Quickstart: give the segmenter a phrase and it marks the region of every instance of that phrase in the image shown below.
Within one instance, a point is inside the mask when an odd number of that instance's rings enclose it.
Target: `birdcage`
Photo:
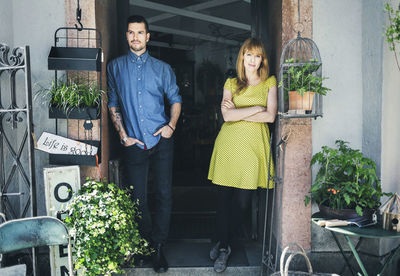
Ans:
[[[311,39],[302,37],[298,31],[298,36],[290,41],[284,46],[280,60],[280,71],[279,75],[280,79],[279,88],[279,114],[283,117],[315,117],[322,116],[322,98],[330,89],[323,86],[323,82],[326,78],[322,78],[322,64],[320,54],[317,46]]]
[[[281,55],[280,62],[279,104],[278,108],[280,116],[286,118],[290,118],[315,117],[322,116],[322,98],[330,89],[324,86],[323,82],[326,78],[322,78],[322,63],[319,51],[317,46],[313,40],[301,36],[304,27],[300,19],[300,0],[298,0],[297,7],[297,11],[298,19],[293,28],[297,33],[297,37],[289,41],[284,47]]]

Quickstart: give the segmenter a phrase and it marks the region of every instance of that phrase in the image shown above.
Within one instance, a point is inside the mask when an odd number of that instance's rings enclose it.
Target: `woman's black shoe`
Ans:
[[[155,272],[159,273],[163,273],[167,271],[168,269],[168,264],[163,252],[163,245],[160,243],[155,245],[155,251],[153,257],[153,268]]]

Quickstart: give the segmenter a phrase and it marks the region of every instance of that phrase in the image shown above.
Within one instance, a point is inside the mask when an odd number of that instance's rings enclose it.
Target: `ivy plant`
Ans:
[[[322,85],[323,81],[327,79],[327,77],[321,77],[316,74],[316,70],[317,71],[321,65],[316,59],[312,59],[306,62],[302,62],[296,61],[295,62],[293,58],[285,60],[285,63],[289,64],[293,64],[283,75],[283,79],[280,81],[279,86],[284,88],[285,92],[292,91],[296,91],[299,95],[303,96],[305,92],[310,91],[314,92],[325,96],[330,89]]]
[[[384,10],[388,15],[389,21],[389,25],[386,27],[384,35],[389,45],[389,49],[394,52],[396,63],[399,70],[400,72],[400,66],[397,55],[396,45],[398,45],[400,41],[400,6],[398,10],[394,10],[392,6],[388,3],[386,3],[385,6]]]
[[[337,140],[335,143],[337,148],[332,148],[327,146],[323,146],[321,151],[312,156],[311,165],[320,165],[315,181],[310,190],[310,195],[305,197],[305,205],[307,205],[311,200],[319,205],[324,205],[334,209],[355,209],[360,216],[365,208],[373,209],[380,206],[380,198],[384,195],[391,195],[382,192],[380,180],[376,173],[376,165],[374,161],[366,157],[358,150],[350,148],[345,141]]]
[[[133,264],[133,255],[138,254],[148,255],[152,252],[147,241],[141,238],[136,221],[139,217],[137,206],[138,202],[132,202],[128,192],[120,189],[113,183],[108,184],[104,181],[96,181],[88,178],[87,180],[66,208],[68,215],[65,219],[65,222],[73,239],[74,252],[75,262],[75,269],[79,270],[85,275],[111,275],[111,273],[121,273],[121,265],[128,263]]]

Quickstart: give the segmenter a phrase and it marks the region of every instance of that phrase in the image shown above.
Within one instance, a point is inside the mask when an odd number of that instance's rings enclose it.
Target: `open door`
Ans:
[[[147,1],[132,0],[118,2],[119,34],[124,34],[126,28],[124,19],[130,14],[139,14],[145,17],[149,24],[151,38],[148,47],[150,55],[166,62],[174,69],[183,100],[182,111],[175,134],[175,148],[173,194],[173,206],[169,239],[166,253],[171,266],[213,266],[207,255],[213,242],[215,231],[216,196],[215,187],[207,178],[210,159],[215,139],[223,122],[220,112],[220,103],[222,98],[223,86],[227,78],[236,76],[236,59],[241,43],[252,35],[261,37],[262,29],[255,30],[253,26],[267,21],[264,15],[254,7],[264,1],[236,0],[197,0],[185,1],[173,0],[167,1],[155,0]],[[243,229],[238,249],[231,257],[230,266],[260,266],[261,262],[263,206],[259,196],[255,196],[249,215],[248,229]],[[124,36],[120,35],[119,44],[119,52],[124,55],[128,49]],[[253,16],[257,11],[257,21]]]

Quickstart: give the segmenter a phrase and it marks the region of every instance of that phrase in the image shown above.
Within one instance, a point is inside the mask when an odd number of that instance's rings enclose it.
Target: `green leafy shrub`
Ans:
[[[302,62],[296,61],[295,63],[294,59],[289,59],[284,62],[286,63],[293,64],[283,75],[283,79],[280,81],[279,86],[284,88],[285,92],[292,91],[296,91],[299,95],[303,96],[305,92],[311,91],[322,95],[326,95],[331,89],[323,86],[322,82],[328,78],[324,77],[320,77],[315,73],[321,65],[317,60],[313,59],[307,62]]]
[[[374,161],[366,157],[358,150],[353,149],[347,146],[347,142],[338,139],[335,143],[338,148],[332,148],[323,146],[321,151],[312,156],[311,165],[319,164],[320,167],[310,191],[311,198],[306,195],[305,202],[306,206],[311,200],[319,205],[324,205],[334,209],[355,209],[359,215],[362,215],[363,209],[368,208],[374,209],[380,206],[380,198],[384,195],[391,195],[382,192],[380,180],[376,173],[376,165]]]
[[[65,218],[65,222],[69,229],[74,242],[74,246],[75,268],[82,271],[85,275],[111,275],[111,273],[121,273],[121,265],[125,263],[132,263],[134,254],[150,254],[151,252],[147,241],[141,238],[136,221],[139,216],[138,214],[137,203],[132,202],[129,195],[126,191],[120,189],[113,183],[108,184],[103,182],[87,179],[77,194],[67,206],[68,217]]]
[[[388,14],[389,22],[389,24],[386,29],[384,34],[389,45],[389,49],[394,52],[396,63],[399,70],[400,72],[400,65],[398,59],[396,50],[396,46],[400,41],[400,9],[394,10],[392,6],[388,3],[387,4],[386,2],[384,11]]]

